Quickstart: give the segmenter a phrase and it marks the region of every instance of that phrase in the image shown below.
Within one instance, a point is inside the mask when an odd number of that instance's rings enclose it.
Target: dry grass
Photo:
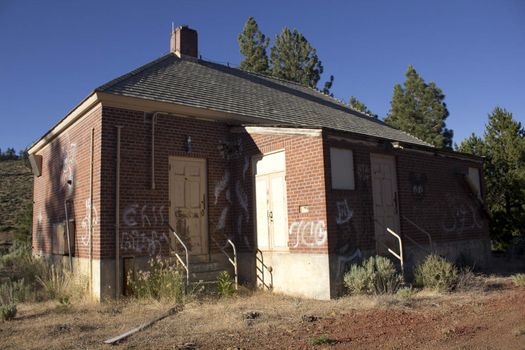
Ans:
[[[176,348],[177,344],[189,342],[200,344],[204,342],[223,341],[240,333],[248,337],[256,334],[260,337],[272,337],[276,330],[293,334],[298,327],[307,327],[312,324],[305,320],[305,316],[317,319],[336,319],[352,313],[362,314],[376,310],[429,310],[444,305],[451,305],[454,309],[475,303],[489,295],[494,295],[501,291],[471,292],[444,294],[433,291],[420,291],[407,298],[394,295],[372,296],[352,296],[329,301],[309,300],[261,292],[252,292],[244,290],[237,295],[229,298],[196,298],[187,304],[182,312],[157,323],[149,329],[131,337],[123,344],[124,348],[150,348],[154,344],[156,348]],[[0,349],[30,349],[51,348],[55,349],[76,348],[108,348],[101,342],[108,338],[118,335],[146,321],[163,313],[173,305],[152,300],[128,300],[100,304],[83,300],[65,306],[51,301],[40,303],[20,303],[17,317],[12,321],[0,325]],[[503,281],[509,286],[511,282],[507,279]]]

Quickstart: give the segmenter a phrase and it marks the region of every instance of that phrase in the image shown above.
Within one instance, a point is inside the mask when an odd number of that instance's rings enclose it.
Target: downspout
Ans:
[[[73,270],[72,258],[71,245],[71,238],[69,224],[68,205],[68,201],[67,198],[64,202],[65,210],[66,230],[67,235],[68,253],[69,268],[71,273]]]
[[[154,148],[155,144],[155,126],[158,114],[160,114],[160,112],[154,112],[152,116],[152,129],[151,134],[152,132],[151,139],[151,143],[152,141],[151,148],[151,189],[155,191],[155,172],[154,168],[155,164],[155,160],[154,158],[155,152]]]
[[[116,299],[118,300],[120,296],[121,292],[120,283],[120,239],[119,235],[120,209],[120,150],[121,130],[122,126],[116,126],[117,130],[117,152],[116,175],[115,214],[115,287]]]
[[[89,197],[90,199],[89,232],[89,240],[90,244],[89,251],[89,266],[90,282],[89,280],[90,288],[90,293],[93,294],[93,166],[94,160],[93,162],[94,144],[94,128],[92,128],[91,133],[91,145],[90,168],[90,193]]]

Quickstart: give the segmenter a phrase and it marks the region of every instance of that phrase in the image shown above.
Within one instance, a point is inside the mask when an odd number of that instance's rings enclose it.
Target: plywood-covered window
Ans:
[[[353,157],[353,153],[350,149],[334,148],[330,148],[331,167],[332,189],[355,190],[354,170]]]

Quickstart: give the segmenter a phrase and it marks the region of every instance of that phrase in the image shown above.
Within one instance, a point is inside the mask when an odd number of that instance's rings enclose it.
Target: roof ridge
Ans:
[[[135,69],[129,72],[111,80],[98,87],[94,89],[95,92],[99,91],[103,91],[122,81],[127,79],[142,72],[147,69],[165,60],[170,57],[175,56],[172,52],[166,54]]]
[[[230,67],[229,65],[225,67],[236,69],[249,74],[261,77],[292,84],[292,85],[296,85],[300,87],[307,88],[319,94],[328,98],[334,102],[351,110],[370,118],[377,119],[375,116],[365,112],[363,112],[354,108],[349,104],[345,102],[341,99],[336,98],[330,95],[323,92],[317,88],[306,85],[293,81],[282,78],[272,76],[261,73],[245,70],[244,70],[239,67]],[[215,64],[223,65],[219,63],[214,62],[210,61],[202,60],[201,61],[209,62]]]

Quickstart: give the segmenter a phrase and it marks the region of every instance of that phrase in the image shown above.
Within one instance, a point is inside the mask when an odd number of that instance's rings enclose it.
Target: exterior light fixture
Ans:
[[[192,141],[191,136],[188,135],[186,139],[186,153],[192,153]]]

